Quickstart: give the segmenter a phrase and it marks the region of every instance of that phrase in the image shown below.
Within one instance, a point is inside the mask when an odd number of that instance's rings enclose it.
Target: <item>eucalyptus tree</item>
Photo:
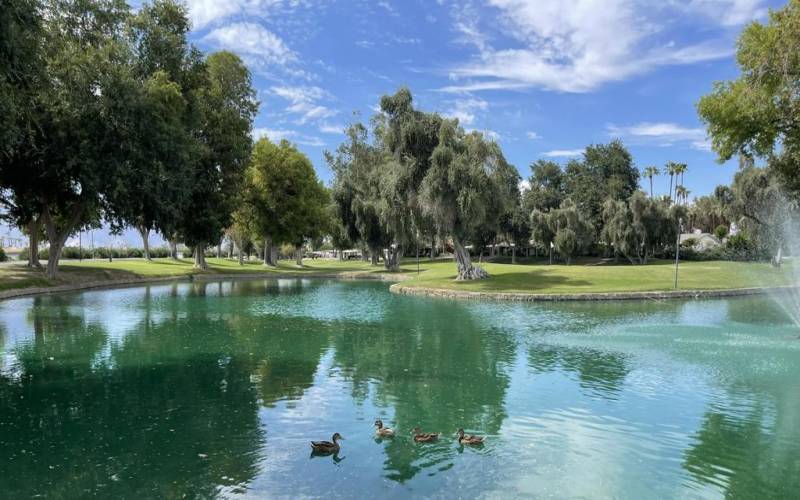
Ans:
[[[427,113],[414,109],[412,94],[404,86],[393,95],[382,97],[380,103],[381,114],[376,119],[375,133],[378,144],[389,156],[385,164],[385,174],[381,177],[380,216],[384,229],[391,242],[387,247],[384,262],[388,269],[399,269],[400,259],[408,245],[418,239],[423,228],[433,225],[422,219],[427,216],[420,203],[421,183],[431,165],[433,152],[439,143],[439,133],[443,119],[437,114]]]
[[[560,165],[554,161],[544,160],[540,159],[531,164],[531,175],[528,180],[530,185],[529,189],[525,191],[523,198],[523,204],[528,211],[539,210],[546,211],[554,208],[558,208],[566,195],[565,191],[566,185],[565,175]]]
[[[596,232],[601,230],[603,204],[606,199],[625,200],[638,189],[639,177],[640,173],[634,164],[632,156],[621,141],[615,140],[607,144],[590,145],[586,148],[582,159],[569,161],[565,169],[566,195],[576,206],[579,211],[591,222]]]
[[[458,126],[456,121],[443,120],[438,134],[439,142],[431,155],[430,168],[421,182],[420,193],[424,213],[432,219],[442,232],[452,237],[457,268],[457,280],[468,280],[484,278],[489,276],[485,270],[472,264],[469,253],[464,244],[485,226],[498,228],[500,216],[509,211],[514,192],[509,192],[509,186],[513,184],[513,191],[517,190],[515,181],[510,182],[511,174],[518,177],[513,167],[507,163],[499,147],[495,142],[488,140],[479,132],[466,133]]]
[[[194,111],[201,119],[196,133],[202,143],[202,148],[198,148],[198,161],[188,181],[192,187],[186,204],[181,211],[181,221],[176,225],[186,244],[195,249],[195,267],[207,268],[204,252],[207,245],[216,244],[230,225],[231,215],[235,209],[234,203],[241,190],[244,172],[252,150],[251,128],[258,106],[249,70],[238,56],[228,51],[220,51],[209,55],[205,61],[205,75],[201,72],[191,72],[196,77],[202,78]]]
[[[139,112],[130,114],[132,133],[127,141],[129,158],[112,193],[107,214],[113,229],[119,231],[126,225],[134,227],[142,237],[145,258],[149,260],[149,233],[156,229],[169,236],[177,223],[181,209],[187,199],[198,146],[191,132],[188,114],[192,112],[199,81],[191,77],[197,72],[197,54],[187,41],[190,24],[186,7],[171,0],[157,0],[145,4],[129,19],[127,29],[131,51],[133,76],[142,85]]]
[[[326,228],[326,212],[329,201],[327,191],[320,183],[309,159],[288,141],[284,140],[275,145],[266,138],[262,138],[255,144],[251,162],[246,171],[246,203],[251,207],[253,232],[264,242],[264,265],[277,266],[277,249],[280,244],[287,243],[294,245],[298,256],[300,247],[305,240],[317,237]]]
[[[128,49],[124,39],[124,27],[129,11],[124,2],[112,0],[91,2],[60,0],[50,0],[44,4],[42,54],[46,70],[46,78],[38,90],[36,98],[36,134],[26,146],[27,174],[32,181],[21,193],[34,205],[44,226],[50,246],[46,276],[53,278],[57,276],[59,259],[66,239],[79,227],[92,220],[98,212],[106,206],[107,197],[125,161],[124,148],[119,147],[128,137],[127,116],[131,111],[131,99],[138,91],[130,70]]]
[[[797,56],[800,51],[800,0],[790,0],[784,7],[771,11],[766,23],[754,22],[748,25],[738,38],[736,59],[742,74],[735,80],[715,83],[711,92],[700,99],[697,107],[700,116],[707,126],[713,150],[717,153],[720,161],[727,161],[736,155],[765,158],[769,167],[777,172],[781,183],[791,195],[796,196],[800,191],[800,176],[797,165],[800,154],[800,130],[798,126],[797,111],[800,106],[800,96],[797,89],[800,60]]]
[[[373,265],[377,265],[381,251],[392,243],[381,218],[382,179],[385,174],[389,158],[382,148],[369,142],[369,133],[365,126],[360,123],[355,123],[346,130],[346,139],[334,153],[326,152],[325,158],[334,176],[331,194],[337,215],[342,225],[348,240],[353,243],[360,243],[367,247]]]
[[[660,169],[656,166],[649,166],[644,169],[643,175],[649,179],[650,193],[650,197],[653,198],[653,177],[659,175],[660,175]]]

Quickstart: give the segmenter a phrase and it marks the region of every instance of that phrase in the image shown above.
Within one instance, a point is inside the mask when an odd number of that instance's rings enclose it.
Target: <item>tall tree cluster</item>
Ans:
[[[360,243],[372,255],[373,263],[377,263],[377,255],[382,254],[385,267],[397,270],[403,253],[423,241],[431,241],[434,235],[452,239],[458,270],[458,279],[466,280],[487,277],[486,271],[473,264],[467,246],[477,244],[485,233],[498,234],[503,223],[518,205],[518,175],[515,168],[506,161],[498,145],[480,133],[464,131],[456,121],[414,108],[412,94],[404,87],[395,94],[381,98],[379,114],[373,117],[371,131],[361,124],[352,125],[347,133],[347,139],[335,152],[325,155],[335,176],[332,189],[335,211],[349,240]]]
[[[134,12],[122,0],[4,0],[0,13],[0,30],[7,36],[0,48],[0,103],[3,119],[14,121],[2,127],[0,167],[0,200],[11,223],[25,229],[31,239],[31,264],[38,264],[35,254],[42,228],[50,246],[46,275],[56,278],[60,254],[68,237],[83,226],[106,218],[115,230],[130,225],[141,233],[146,251],[149,231],[158,230],[174,242],[179,239],[196,248],[196,266],[205,267],[204,248],[217,242],[231,222],[231,214],[251,149],[250,129],[258,106],[248,70],[237,56],[224,51],[206,56],[186,41],[190,27],[185,6],[173,0],[153,0]]]

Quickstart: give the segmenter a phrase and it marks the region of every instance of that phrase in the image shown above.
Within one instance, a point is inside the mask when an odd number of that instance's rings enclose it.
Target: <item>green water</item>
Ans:
[[[790,498],[800,492],[800,342],[797,331],[769,299],[555,304],[514,304],[443,301],[391,295],[386,284],[295,280],[176,284],[38,297],[0,303],[0,498],[14,498],[349,497],[616,498]],[[309,439],[328,439],[335,431],[346,438],[337,457],[310,457]],[[480,449],[459,447],[451,436],[459,426],[488,437]],[[400,434],[393,441],[375,441],[371,424],[378,415]],[[445,434],[438,444],[414,444],[408,432],[415,426]]]

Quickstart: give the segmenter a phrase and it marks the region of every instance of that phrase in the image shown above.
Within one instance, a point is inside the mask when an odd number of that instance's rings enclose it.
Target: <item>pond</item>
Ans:
[[[449,301],[390,295],[387,284],[297,279],[182,283],[35,297],[0,302],[0,496],[6,498],[51,497],[150,498],[209,497],[502,497],[519,496],[563,498],[787,498],[800,492],[800,339],[786,317],[767,297],[718,300],[529,304]],[[336,456],[311,457],[309,440],[328,439],[336,431],[346,438]],[[487,436],[484,447],[460,447],[453,436],[458,427]],[[409,431],[414,427],[444,433],[438,443],[414,444]],[[398,432],[394,440],[375,440],[373,422],[378,417]]]

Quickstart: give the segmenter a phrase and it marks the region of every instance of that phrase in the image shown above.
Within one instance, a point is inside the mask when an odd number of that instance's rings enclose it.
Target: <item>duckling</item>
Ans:
[[[415,427],[412,433],[415,434],[413,438],[415,442],[420,442],[424,443],[437,441],[441,433],[422,433],[419,427]]]
[[[458,436],[458,440],[459,444],[474,445],[480,445],[484,443],[484,437],[480,436],[472,435],[466,435],[463,428],[459,428],[457,432]]]
[[[376,430],[375,435],[382,438],[387,438],[394,437],[395,433],[393,429],[383,426],[383,423],[381,419],[376,419],[375,424]]]
[[[340,450],[340,446],[337,440],[342,440],[344,439],[338,432],[332,435],[332,441],[312,441],[311,446],[312,450],[317,453],[336,453]]]

